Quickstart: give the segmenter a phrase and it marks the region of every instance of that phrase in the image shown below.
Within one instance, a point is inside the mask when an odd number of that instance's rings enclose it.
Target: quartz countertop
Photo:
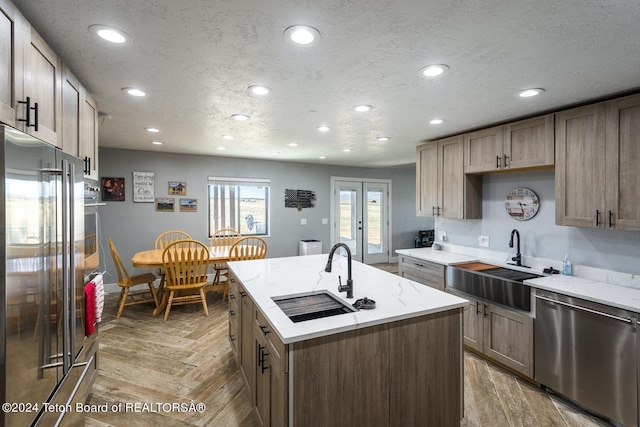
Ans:
[[[555,274],[539,278],[525,280],[525,284],[532,287],[558,293],[640,313],[640,289],[599,281],[588,278]],[[496,257],[488,258],[442,250],[435,250],[429,248],[408,249],[396,250],[396,253],[445,265],[454,265],[466,262],[478,261],[542,275],[541,269],[532,268],[530,269],[520,268],[498,261]],[[624,277],[625,275],[611,272],[611,276],[618,275]]]
[[[337,292],[340,277],[344,285],[348,276],[348,262],[346,257],[335,255],[330,273],[324,271],[328,258],[327,254],[315,255],[229,262],[229,268],[233,271],[255,303],[259,311],[268,319],[278,337],[286,344],[357,329],[464,307],[468,301],[356,261],[352,261],[352,275],[354,286],[354,299],[346,299],[346,293]],[[312,292],[320,292],[325,290],[351,306],[356,300],[366,297],[376,301],[376,308],[295,323],[291,321],[273,301],[272,297],[292,296]]]

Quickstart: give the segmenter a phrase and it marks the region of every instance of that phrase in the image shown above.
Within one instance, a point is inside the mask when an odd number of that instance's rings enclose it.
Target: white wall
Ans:
[[[330,225],[322,225],[322,218],[330,218],[330,176],[388,179],[392,180],[392,257],[397,249],[412,247],[416,230],[433,228],[433,218],[415,217],[415,164],[386,168],[368,168],[344,167],[297,163],[240,159],[102,148],[99,154],[100,177],[116,177],[125,178],[125,202],[108,202],[99,208],[101,240],[101,263],[111,275],[105,279],[110,283],[116,282],[116,278],[106,238],[111,236],[126,264],[134,253],[152,247],[157,235],[166,230],[179,229],[186,231],[196,239],[208,242],[207,177],[212,176],[267,178],[271,179],[271,235],[267,238],[268,258],[297,255],[299,241],[305,239],[315,239],[323,241],[323,252],[328,253],[330,246]],[[168,181],[187,181],[187,197],[198,199],[197,213],[176,212],[168,213],[156,212],[154,203],[133,203],[132,188],[132,171],[155,172],[155,197],[169,197],[167,191]],[[316,191],[316,207],[302,210],[284,207],[284,189],[300,189]],[[299,225],[302,218],[307,219],[307,226]]]
[[[508,247],[511,229],[518,229],[521,236],[521,251],[524,256],[561,260],[567,252],[573,263],[582,265],[640,275],[640,232],[620,231],[560,226],[555,225],[554,170],[530,172],[514,172],[485,175],[483,179],[483,220],[464,220],[436,219],[435,226],[437,231],[447,231],[448,243],[477,248],[479,235],[490,236],[490,249],[505,252],[515,252]],[[509,191],[518,187],[526,187],[532,189],[540,199],[540,210],[533,219],[526,221],[518,221],[510,217],[505,210],[505,198]]]

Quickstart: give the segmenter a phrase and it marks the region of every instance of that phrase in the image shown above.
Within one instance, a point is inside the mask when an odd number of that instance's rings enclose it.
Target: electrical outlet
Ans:
[[[438,231],[438,237],[440,241],[447,241],[447,232],[445,231]]]
[[[489,247],[489,236],[484,236],[482,235],[478,237],[478,245],[481,247]]]
[[[328,218],[322,218],[322,224],[324,225],[328,224]]]
[[[300,222],[301,225],[307,225],[307,219],[301,219]]]

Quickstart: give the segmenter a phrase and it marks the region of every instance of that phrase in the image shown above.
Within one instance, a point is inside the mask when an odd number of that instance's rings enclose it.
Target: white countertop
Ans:
[[[545,277],[527,280],[524,283],[534,288],[542,289],[607,305],[640,313],[640,289],[599,281],[588,278],[555,274]],[[497,257],[486,258],[442,250],[437,251],[429,248],[408,249],[396,250],[396,253],[424,260],[447,265],[453,265],[468,262],[477,261],[539,274],[544,274],[538,269],[523,269],[497,261]],[[600,277],[616,276],[617,281],[633,283],[636,278],[627,278],[621,273],[611,272],[607,274],[600,274]]]
[[[463,307],[468,301],[370,266],[354,261],[352,263],[352,275],[354,286],[354,299],[346,299],[346,293],[338,293],[338,276],[342,277],[342,283],[346,285],[348,265],[346,257],[336,255],[332,263],[333,267],[331,274],[324,271],[328,257],[327,254],[230,262],[229,266],[243,284],[247,292],[265,317],[269,320],[279,338],[286,344],[333,334]],[[352,313],[294,323],[285,314],[273,301],[272,297],[290,296],[311,292],[324,291],[328,291],[350,305],[358,299],[366,297],[376,301],[376,308],[371,310],[362,310]]]

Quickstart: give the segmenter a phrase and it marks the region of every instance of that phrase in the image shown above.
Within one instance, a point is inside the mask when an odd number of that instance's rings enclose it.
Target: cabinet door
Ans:
[[[81,107],[79,157],[85,160],[86,166],[85,176],[98,181],[98,109],[97,104],[84,89]]]
[[[463,340],[465,345],[478,351],[479,353],[483,351],[484,328],[483,327],[484,303],[467,295],[448,288],[447,292],[464,299],[468,300],[469,304],[465,305],[463,312]]]
[[[464,185],[463,157],[462,136],[457,136],[438,141],[438,159],[439,197],[440,215],[447,218],[464,219],[465,196]]]
[[[607,125],[606,176],[607,182],[606,197],[605,226],[624,230],[640,230],[640,175],[638,162],[640,161],[640,96],[637,95],[616,100],[608,103],[607,118]]]
[[[505,129],[504,152],[502,162],[502,166],[507,169],[512,169],[536,167],[550,166],[554,166],[554,117],[552,113],[548,115],[529,119],[505,125]]]
[[[24,19],[12,3],[7,0],[0,0],[0,121],[17,128],[17,114],[24,114],[24,108],[15,109],[22,97],[23,87],[23,52],[22,52],[24,25],[26,25]]]
[[[437,215],[438,199],[438,143],[435,141],[417,147],[416,152],[416,190],[417,194],[416,201],[416,215],[421,216],[433,216]]]
[[[62,128],[61,149],[65,152],[74,156],[78,157],[80,141],[80,120],[81,94],[82,88],[79,82],[67,68],[63,66],[62,91],[62,106],[61,110],[62,118]]]
[[[520,372],[533,379],[533,318],[521,313],[514,312],[488,303],[488,315],[484,320],[484,353],[499,362]]]
[[[252,404],[255,404],[255,366],[257,357],[256,352],[257,351],[253,330],[255,318],[255,309],[252,301],[245,291],[240,286],[239,291],[241,295],[241,307],[240,340],[240,361],[240,371],[246,382],[251,393]]]
[[[59,113],[61,108],[61,62],[54,52],[30,26],[26,32],[27,40],[24,46],[25,74],[25,80],[24,97],[30,97],[33,108],[37,105],[37,110],[31,112],[32,121],[37,123],[37,127],[29,127],[24,131],[55,146],[60,147],[61,134],[61,118]]]
[[[259,419],[262,425],[266,427],[271,426],[283,426],[287,425],[288,403],[288,375],[283,372],[278,363],[274,361],[273,349],[269,344],[269,340],[259,330],[255,330],[255,335],[257,348],[255,405]]]
[[[473,173],[490,172],[500,170],[504,167],[503,156],[504,126],[498,126],[464,134],[464,173]]]
[[[605,105],[601,103],[556,113],[556,157],[555,182],[556,212],[556,225],[562,225],[588,227],[603,227],[604,223],[605,151]]]

